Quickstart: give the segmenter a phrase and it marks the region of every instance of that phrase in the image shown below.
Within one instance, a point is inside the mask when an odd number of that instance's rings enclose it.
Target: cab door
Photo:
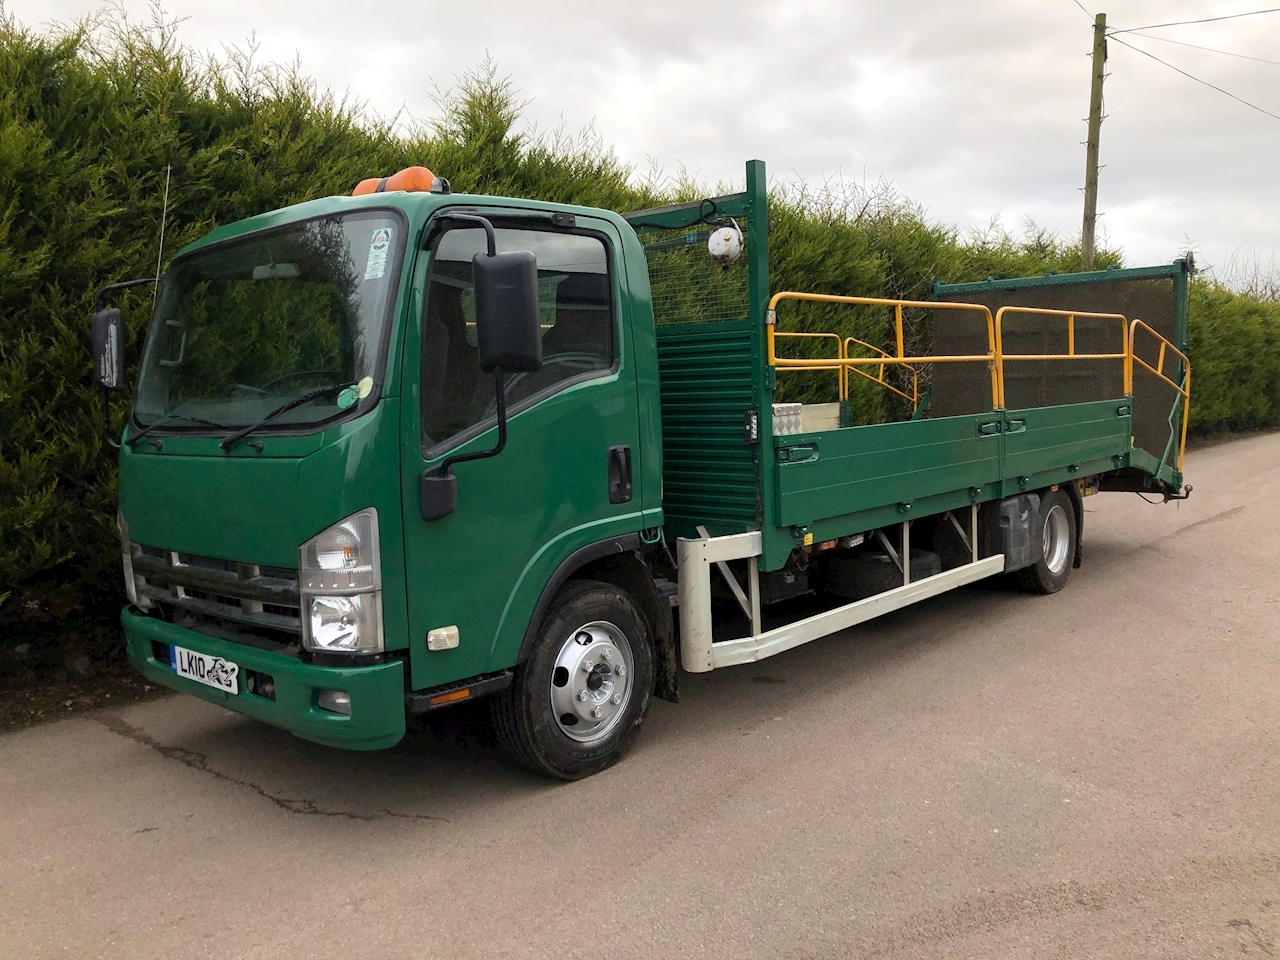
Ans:
[[[503,218],[492,210],[498,250],[530,250],[537,257],[543,361],[541,371],[507,375],[508,441],[498,456],[456,464],[457,508],[449,517],[422,520],[419,476],[452,455],[489,449],[497,443],[495,382],[479,370],[471,270],[471,256],[487,249],[483,230],[460,221],[429,231],[415,271],[416,310],[406,340],[402,444],[402,492],[412,687],[422,689],[513,665],[539,592],[562,560],[580,547],[641,528],[638,409],[633,347],[620,296],[621,240],[610,222],[578,216],[571,226],[553,226],[549,215]],[[428,651],[427,632],[442,627],[458,628],[457,648]]]

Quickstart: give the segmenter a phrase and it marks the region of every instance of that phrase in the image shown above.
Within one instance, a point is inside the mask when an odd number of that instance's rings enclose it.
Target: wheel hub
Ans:
[[[1057,577],[1066,569],[1072,548],[1070,541],[1070,522],[1062,506],[1055,503],[1045,517],[1043,532],[1043,554],[1045,563],[1051,573]]]
[[[586,624],[573,631],[564,641],[553,668],[550,691],[551,706],[560,729],[566,736],[583,743],[595,741],[607,735],[624,713],[631,695],[632,654],[625,636],[614,624],[600,621]]]

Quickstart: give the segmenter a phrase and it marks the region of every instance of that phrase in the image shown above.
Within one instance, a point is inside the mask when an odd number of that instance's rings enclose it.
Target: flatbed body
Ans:
[[[1184,410],[1168,384],[1143,383],[1169,424],[1147,432],[1148,449],[1135,445],[1133,396],[1126,393],[1122,359],[1066,361],[1042,361],[1031,377],[1040,384],[1078,373],[1085,363],[1108,368],[1088,385],[1085,401],[1003,406],[995,398],[986,408],[964,413],[778,434],[773,424],[775,394],[788,372],[770,362],[770,299],[780,291],[769,279],[768,218],[763,163],[748,163],[745,192],[712,200],[716,218],[737,217],[745,227],[746,249],[732,279],[714,278],[732,291],[703,304],[691,288],[687,305],[675,297],[654,296],[663,416],[664,523],[668,536],[696,537],[698,526],[718,535],[758,530],[761,536],[760,570],[781,569],[806,540],[822,543],[901,522],[904,518],[937,515],[1024,492],[1125,471],[1149,483],[1151,489],[1176,493],[1183,487],[1178,455]],[[1159,318],[1148,316],[1181,351],[1186,347],[1186,263],[1155,268],[934,287],[940,309],[955,299],[1006,295],[1014,302],[1051,302],[1058,307],[1097,300],[1102,287],[1102,305],[1125,304],[1115,285],[1153,280],[1164,294]],[[702,240],[705,201],[626,215],[650,251],[651,273],[662,276],[672,237]],[[743,414],[758,410],[759,444],[743,442]],[[1061,318],[1045,315],[1030,318],[1047,321],[1039,339],[1066,331]],[[1008,362],[1011,384],[1031,361]],[[1171,362],[1163,371],[1176,381],[1185,372]],[[1118,342],[1106,349],[1118,355],[1125,348]]]

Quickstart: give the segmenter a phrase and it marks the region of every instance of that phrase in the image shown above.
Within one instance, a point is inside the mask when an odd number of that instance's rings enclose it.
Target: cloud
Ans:
[[[907,0],[860,3],[804,0],[782,2],[562,0],[554,4],[405,2],[339,6],[292,0],[262,3],[168,0],[166,11],[187,18],[179,37],[198,50],[243,43],[252,30],[269,60],[301,60],[302,70],[339,92],[346,90],[385,117],[403,108],[418,119],[433,114],[432,80],[445,84],[490,53],[532,101],[525,116],[541,128],[594,126],[604,141],[643,171],[651,160],[672,173],[681,165],[712,184],[740,179],[745,158],[763,157],[776,177],[888,179],[943,221],[982,226],[998,213],[1008,225],[1030,220],[1069,235],[1079,232],[1092,25],[1072,0]],[[1167,262],[1192,240],[1209,263],[1224,263],[1243,244],[1262,251],[1280,250],[1280,124],[1113,42],[1108,65],[1100,195],[1101,229],[1132,263]],[[1125,40],[1279,114],[1280,68],[1128,35]],[[1272,59],[1280,45],[1280,14],[1154,31],[1156,35]],[[1238,12],[1223,3],[1183,0],[1112,0],[1108,22],[1124,27]],[[74,19],[97,8],[81,0],[11,0],[8,10],[30,25]],[[147,16],[145,3],[127,0],[131,17]]]

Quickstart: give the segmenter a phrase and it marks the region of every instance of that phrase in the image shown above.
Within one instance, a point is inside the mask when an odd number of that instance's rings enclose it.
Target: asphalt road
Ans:
[[[1046,598],[972,587],[759,664],[684,679],[680,706],[656,702],[637,746],[623,764],[578,785],[532,779],[492,748],[413,736],[388,753],[350,754],[324,749],[185,696],[102,712],[0,737],[0,957],[53,957],[653,958],[662,957],[1266,957],[1280,952],[1280,437],[1269,435],[1190,454],[1191,501],[1151,506],[1128,494],[1087,500],[1085,563],[1062,594]]]

